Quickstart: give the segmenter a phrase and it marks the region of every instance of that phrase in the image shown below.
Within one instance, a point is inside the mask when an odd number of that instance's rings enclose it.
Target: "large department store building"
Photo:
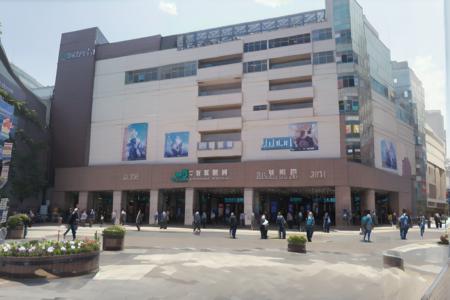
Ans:
[[[273,220],[277,212],[297,214],[311,210],[320,218],[328,211],[337,225],[342,224],[345,210],[357,216],[365,209],[376,210],[381,221],[385,220],[388,213],[412,208],[412,181],[415,171],[414,131],[410,125],[397,118],[393,90],[390,52],[363,14],[362,9],[355,0],[326,0],[326,9],[164,37],[159,35],[110,44],[96,27],[62,34],[52,114],[55,178],[53,205],[63,209],[76,205],[83,210],[93,208],[105,211],[107,218],[113,210],[126,209],[131,222],[140,208],[152,224],[154,212],[169,211],[171,222],[191,225],[194,211],[214,213],[220,222],[231,212],[244,213],[248,224],[252,211],[257,217],[264,212]]]

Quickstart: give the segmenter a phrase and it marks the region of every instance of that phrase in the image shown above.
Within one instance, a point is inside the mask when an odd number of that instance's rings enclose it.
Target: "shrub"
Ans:
[[[100,247],[98,242],[94,240],[87,240],[63,241],[35,241],[7,243],[0,245],[0,256],[29,257],[55,256],[62,255],[71,255],[99,251]]]
[[[297,245],[305,245],[307,240],[304,235],[290,235],[288,238],[288,244]]]
[[[31,220],[30,219],[28,215],[24,214],[16,214],[18,215],[14,215],[20,218],[21,219],[23,224],[29,224]]]
[[[122,237],[124,236],[126,231],[124,227],[122,226],[117,225],[113,225],[113,226],[108,227],[103,230],[103,235],[106,236]]]
[[[24,225],[23,220],[20,216],[21,215],[13,215],[15,216],[10,216],[7,221],[7,224],[8,228],[12,229],[16,229],[19,228]]]

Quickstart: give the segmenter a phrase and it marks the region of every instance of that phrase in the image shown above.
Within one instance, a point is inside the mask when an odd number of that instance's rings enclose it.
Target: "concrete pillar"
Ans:
[[[193,221],[193,214],[194,194],[194,189],[192,188],[186,188],[185,191],[185,220],[184,224],[190,226],[192,225]]]
[[[375,199],[375,191],[371,189],[366,191],[363,194],[362,200],[361,207],[363,211],[367,210],[374,211],[376,210]]]
[[[253,210],[254,191],[253,188],[245,188],[244,191],[244,205],[245,221],[245,225],[251,225],[251,217]]]
[[[78,197],[78,204],[77,206],[80,213],[80,214],[85,210],[87,210],[88,206],[87,208],[88,202],[89,192],[79,192]]]
[[[121,191],[114,191],[113,194],[113,206],[112,211],[114,212],[115,210],[116,214],[116,219],[115,224],[119,224],[121,210],[122,206],[123,196],[123,192]]]
[[[159,194],[159,190],[155,189],[157,190],[151,190],[150,193],[150,198],[149,217],[149,224],[156,224],[154,218],[155,213],[159,212],[158,211]]]
[[[336,186],[335,189],[335,194],[336,200],[335,211],[336,225],[339,226],[345,225],[342,217],[344,209],[346,209],[350,215],[352,211],[351,200],[351,190],[349,186]]]

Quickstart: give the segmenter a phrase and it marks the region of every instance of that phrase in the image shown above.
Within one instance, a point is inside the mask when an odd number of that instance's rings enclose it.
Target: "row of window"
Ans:
[[[373,78],[371,78],[371,85],[373,90],[375,91],[379,94],[385,97],[385,98],[389,98],[388,88]]]
[[[324,28],[326,29],[313,30],[311,35],[309,33],[293,36],[274,39],[268,40],[262,40],[253,42],[245,43],[244,46],[244,52],[252,52],[266,50],[269,48],[274,48],[288,46],[298,44],[311,43],[311,36],[313,41],[318,41],[323,40],[332,39],[332,28]]]
[[[285,102],[274,103],[270,103],[269,107],[269,111],[275,111],[290,110],[295,109],[312,108],[313,106],[313,101],[312,97],[307,99],[303,99]],[[259,111],[266,110],[268,109],[268,105],[255,105],[257,106],[253,106],[253,111]]]
[[[339,76],[338,79],[338,88],[340,89],[345,88],[354,87],[358,86],[358,77],[353,75],[346,75],[342,76]]]
[[[311,63],[311,58],[296,58],[277,62],[270,62],[270,69],[275,69],[279,68],[299,66],[306,65]],[[256,61],[245,62],[243,65],[243,72],[246,73],[260,72],[267,71],[268,65],[267,60],[258,60]],[[327,51],[325,52],[313,53],[313,63],[317,65],[317,64],[321,64],[334,63],[335,59],[334,52],[332,51]]]
[[[194,62],[189,62],[174,64],[153,68],[131,71],[127,71],[125,75],[125,82],[126,84],[142,82],[151,81],[163,80],[183,77],[194,76],[197,74],[197,62],[193,61]]]
[[[359,111],[359,102],[356,98],[356,100],[351,99],[353,100],[340,100],[339,103],[339,111],[341,114],[350,113],[358,113]]]

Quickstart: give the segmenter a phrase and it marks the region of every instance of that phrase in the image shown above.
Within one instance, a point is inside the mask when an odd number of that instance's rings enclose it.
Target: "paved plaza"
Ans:
[[[329,234],[316,232],[312,243],[307,244],[308,254],[287,253],[286,241],[277,239],[277,231],[271,231],[269,240],[260,240],[258,231],[238,230],[238,240],[229,239],[226,229],[205,229],[200,236],[194,235],[189,228],[170,228],[162,231],[154,227],[144,227],[140,233],[133,227],[127,227],[126,248],[123,252],[102,252],[99,272],[94,275],[60,279],[41,279],[14,281],[0,279],[0,299],[262,299],[419,299],[438,273],[446,257],[448,248],[435,244],[440,234],[434,229],[427,231],[425,239],[420,239],[417,229],[411,230],[407,241],[401,241],[397,230],[389,228],[375,228],[372,243],[362,243],[358,231],[336,231]],[[385,269],[382,265],[382,252],[393,248],[400,253],[405,261],[405,271],[391,268]],[[63,226],[31,227],[29,238],[57,238],[59,230],[64,230]],[[79,228],[79,237],[92,237],[96,232],[101,233],[100,227]]]

